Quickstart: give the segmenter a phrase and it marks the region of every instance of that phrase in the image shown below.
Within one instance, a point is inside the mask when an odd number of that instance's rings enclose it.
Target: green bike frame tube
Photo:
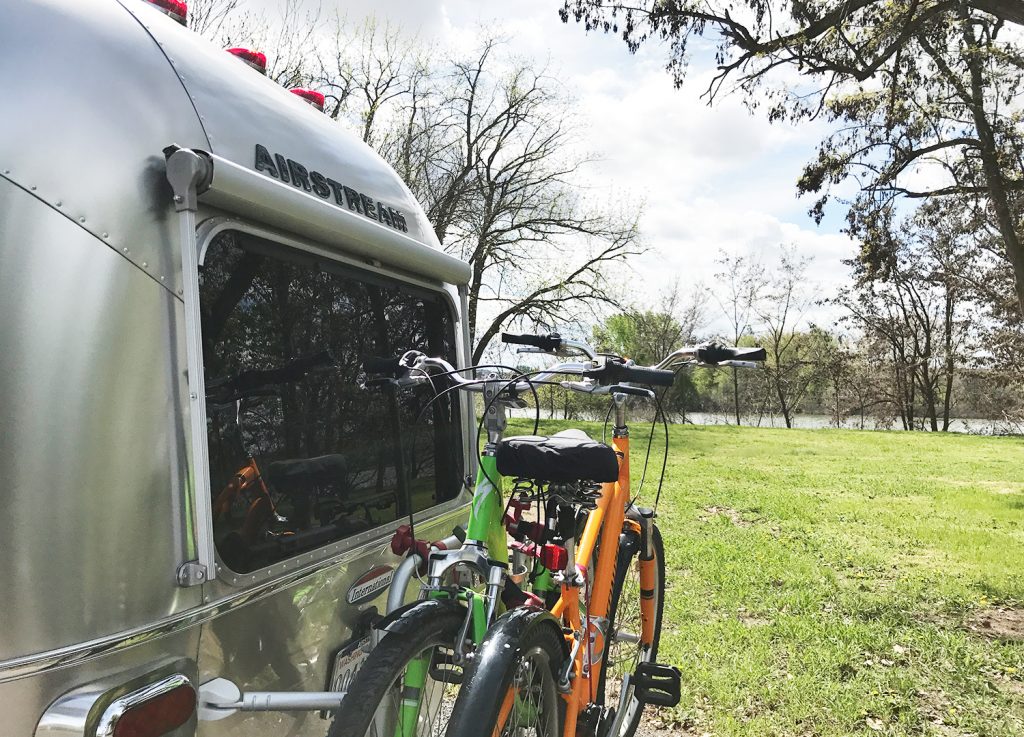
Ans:
[[[396,726],[395,737],[415,737],[419,713],[422,700],[422,691],[425,685],[428,673],[430,656],[421,656],[409,662],[406,668],[398,722]]]
[[[467,533],[469,539],[483,541],[487,546],[490,558],[503,563],[508,563],[508,551],[506,545],[506,536],[502,518],[504,510],[502,503],[502,478],[496,469],[496,457],[484,453],[480,458],[480,463],[472,503]]]

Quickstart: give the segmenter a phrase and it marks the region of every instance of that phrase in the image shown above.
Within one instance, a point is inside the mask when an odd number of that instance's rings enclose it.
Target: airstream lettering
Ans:
[[[408,421],[421,400],[363,382],[362,363],[415,346],[461,364],[469,353],[465,311],[469,265],[444,253],[422,209],[398,175],[368,146],[302,99],[199,37],[143,0],[23,0],[6,10],[0,30],[0,336],[0,498],[7,513],[0,516],[0,590],[0,703],[5,711],[1,737],[94,737],[136,727],[147,737],[323,736],[326,725],[315,709],[331,709],[372,643],[371,624],[401,606],[418,559],[395,554],[389,544],[398,521],[413,519],[419,537],[458,544],[452,530],[467,517],[463,476],[473,473],[472,408],[454,395],[434,404],[422,423]],[[52,50],[74,51],[73,66]],[[162,0],[179,17],[185,4]]]
[[[255,148],[255,169],[283,182],[292,183],[295,187],[310,191],[327,200],[333,193],[334,201],[337,205],[348,208],[403,232],[407,232],[408,228],[405,216],[397,209],[369,197],[324,175],[280,154],[271,154],[264,145],[257,144]]]

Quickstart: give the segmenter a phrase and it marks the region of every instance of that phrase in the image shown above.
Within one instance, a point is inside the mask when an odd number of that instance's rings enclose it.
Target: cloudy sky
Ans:
[[[698,54],[685,87],[676,91],[665,68],[665,50],[651,43],[632,56],[617,37],[585,33],[577,23],[562,24],[557,15],[560,0],[517,0],[510,2],[467,0],[322,0],[324,12],[333,15],[335,7],[352,22],[372,13],[445,48],[470,48],[483,27],[507,38],[509,52],[545,63],[576,99],[582,132],[581,148],[600,158],[589,170],[590,185],[646,202],[641,230],[653,251],[633,264],[647,296],[676,279],[684,286],[699,283],[714,289],[715,259],[720,251],[755,255],[769,266],[776,261],[779,244],[793,244],[801,254],[813,257],[808,279],[820,296],[827,296],[848,277],[841,260],[853,256],[854,244],[839,232],[843,214],[836,208],[819,228],[806,214],[811,201],[795,197],[795,184],[804,162],[811,158],[824,129],[813,124],[796,129],[748,113],[738,97],[722,99],[711,109],[699,98],[711,74],[709,54]],[[272,12],[281,0],[248,0],[248,7],[264,7]],[[807,316],[826,323],[832,317],[820,307]]]

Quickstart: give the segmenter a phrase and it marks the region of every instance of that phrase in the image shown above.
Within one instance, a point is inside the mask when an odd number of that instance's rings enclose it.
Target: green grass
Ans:
[[[668,470],[658,512],[666,544],[668,591],[659,660],[681,667],[684,696],[678,709],[661,711],[652,721],[674,734],[749,735],[1024,735],[1024,643],[1011,632],[997,638],[1000,622],[1020,613],[1024,598],[1024,440],[936,434],[673,426]],[[662,446],[657,438],[643,499],[653,504]],[[635,479],[640,475],[647,430],[634,427],[633,463]],[[996,620],[990,631],[978,622],[988,615]],[[545,423],[548,432],[566,423]],[[599,425],[586,428],[600,437]]]

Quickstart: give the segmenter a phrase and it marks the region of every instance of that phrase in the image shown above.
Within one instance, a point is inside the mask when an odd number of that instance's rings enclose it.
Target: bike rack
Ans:
[[[233,682],[225,678],[215,678],[200,685],[197,691],[197,701],[198,717],[200,721],[218,721],[239,712],[314,711],[328,712],[337,709],[347,692],[341,691],[307,692],[303,691],[258,691],[244,692]],[[424,561],[420,555],[414,553],[406,557],[397,569],[388,594],[387,613],[391,613],[404,604],[404,595],[413,576]],[[447,549],[458,549],[462,542],[456,533],[439,542]],[[431,546],[431,552],[443,550],[443,548]]]

